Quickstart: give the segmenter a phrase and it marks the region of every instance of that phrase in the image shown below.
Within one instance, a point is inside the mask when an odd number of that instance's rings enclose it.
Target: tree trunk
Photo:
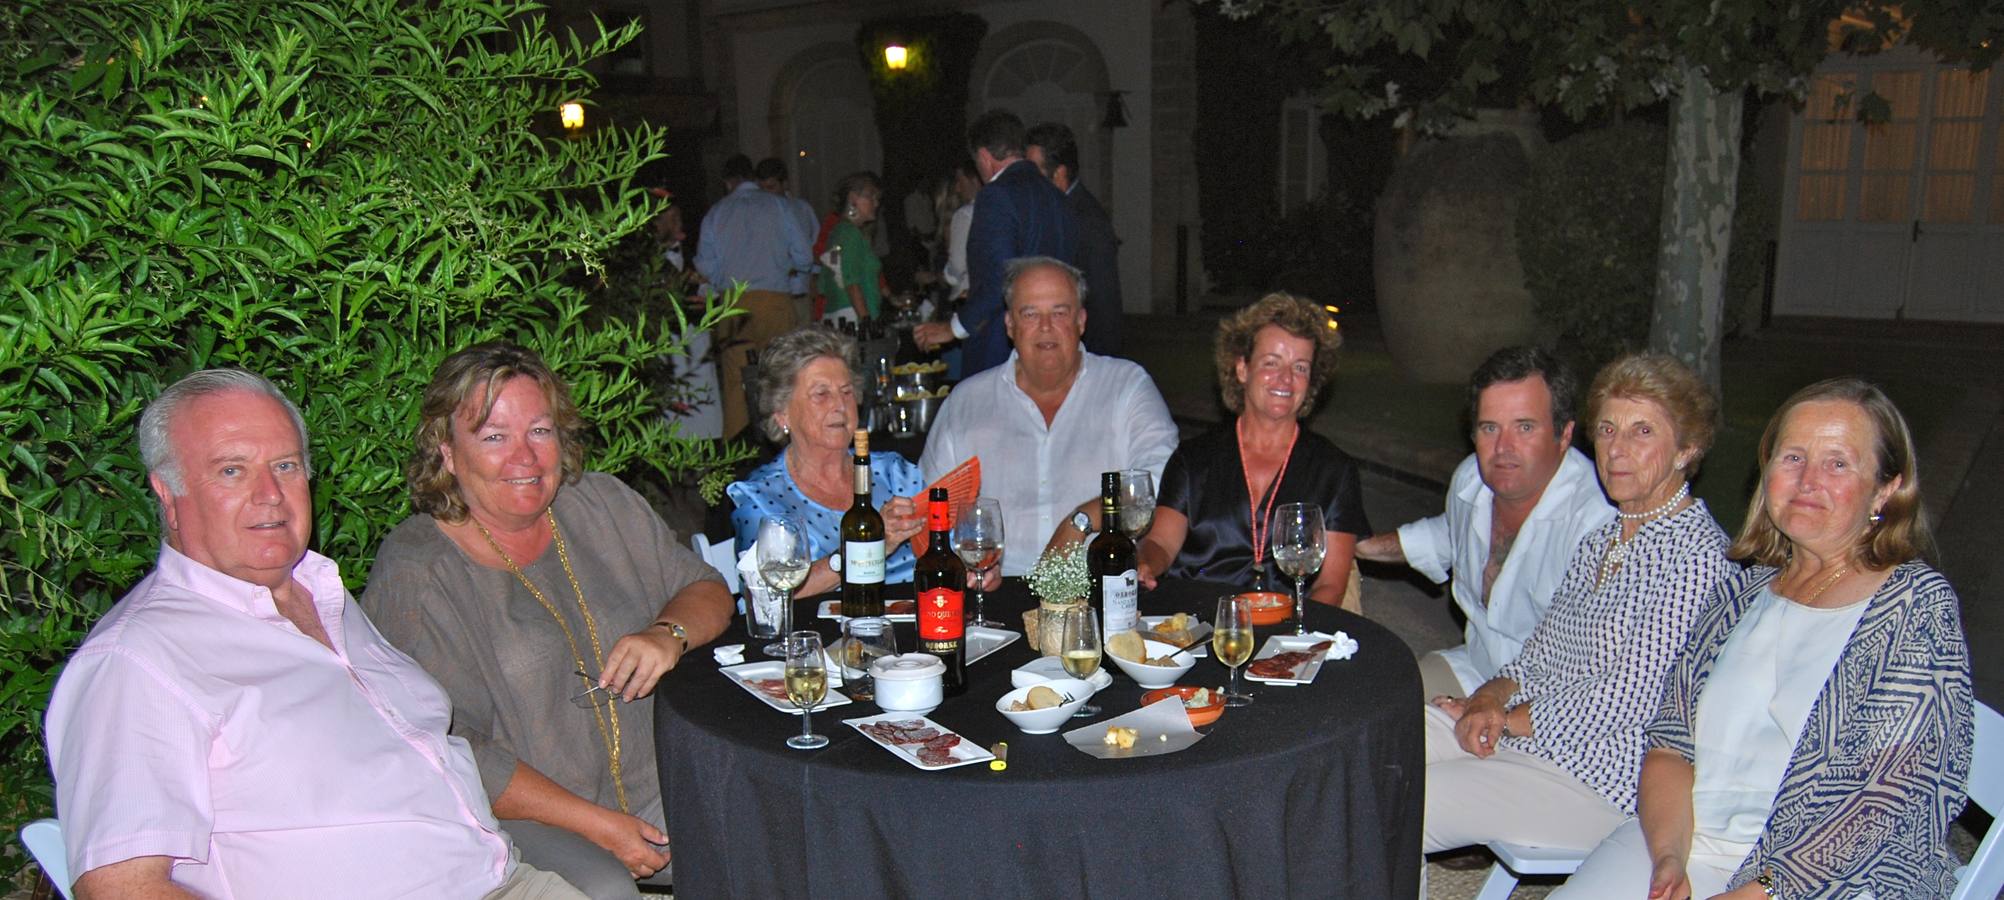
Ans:
[[[1724,291],[1739,168],[1743,93],[1717,91],[1698,67],[1686,65],[1672,113],[1650,347],[1678,358],[1699,373],[1716,391],[1720,382],[1720,345],[1723,320]]]

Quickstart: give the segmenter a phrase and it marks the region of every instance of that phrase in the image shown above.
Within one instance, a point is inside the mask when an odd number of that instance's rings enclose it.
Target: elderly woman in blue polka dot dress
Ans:
[[[829,565],[829,557],[841,547],[840,520],[854,500],[851,442],[858,423],[858,382],[852,362],[857,354],[856,342],[829,329],[809,325],[771,340],[764,351],[758,388],[759,424],[771,439],[784,445],[781,454],[726,489],[735,506],[732,517],[739,553],[755,544],[760,521],[767,516],[791,515],[801,523],[815,562],[797,596],[817,594],[840,587],[840,575]],[[911,582],[915,559],[908,541],[923,527],[923,518],[914,498],[926,486],[919,467],[895,452],[871,452],[872,503],[883,516],[886,534],[886,583]]]
[[[1620,358],[1599,372],[1589,393],[1588,412],[1600,483],[1620,515],[1582,540],[1545,617],[1515,659],[1463,701],[1438,697],[1426,707],[1426,790],[1423,850],[1430,853],[1494,840],[1587,852],[1635,812],[1644,727],[1655,711],[1666,674],[1705,601],[1733,568],[1726,555],[1729,541],[1702,501],[1690,497],[1689,481],[1713,437],[1718,403],[1692,371],[1668,356],[1646,354]]]

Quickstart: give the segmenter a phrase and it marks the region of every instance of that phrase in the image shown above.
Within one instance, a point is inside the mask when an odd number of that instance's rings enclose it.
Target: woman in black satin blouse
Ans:
[[[1349,455],[1300,424],[1335,369],[1335,352],[1341,342],[1334,320],[1318,304],[1283,293],[1270,294],[1221,323],[1214,354],[1224,402],[1237,416],[1212,431],[1180,444],[1163,471],[1153,523],[1138,551],[1138,569],[1143,584],[1152,587],[1157,576],[1185,577],[1272,589],[1292,584],[1273,564],[1268,534],[1274,508],[1287,502],[1307,502],[1321,508],[1328,533],[1326,559],[1309,592],[1314,601],[1360,611],[1353,583],[1355,543],[1371,534],[1363,507],[1358,469]]]

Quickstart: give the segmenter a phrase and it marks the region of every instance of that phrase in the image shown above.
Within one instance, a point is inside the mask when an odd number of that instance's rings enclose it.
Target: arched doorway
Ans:
[[[1106,130],[1100,127],[1103,117],[1101,102],[1109,88],[1106,64],[1096,45],[1082,33],[1058,23],[1036,22],[1007,27],[988,40],[975,64],[971,117],[994,108],[1004,108],[1021,117],[1027,126],[1053,120],[1068,125],[1078,139],[1083,181],[1107,205],[1112,206],[1107,160],[1111,157]]]
[[[825,215],[832,207],[832,193],[841,178],[856,171],[881,169],[882,154],[868,82],[852,44],[825,44],[802,52],[786,65],[775,80],[769,116],[774,143],[773,153],[792,167],[794,193]]]

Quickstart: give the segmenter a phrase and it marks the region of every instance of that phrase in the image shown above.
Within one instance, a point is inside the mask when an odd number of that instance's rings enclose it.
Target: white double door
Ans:
[[[1938,64],[1911,51],[1899,50],[1871,57],[1835,57],[1817,71],[1808,105],[1794,119],[1782,206],[1775,313],[1790,315],[2004,322],[2004,142],[1999,139],[2000,109],[2004,109],[2004,78]],[[1858,104],[1874,93],[1886,103],[1885,115],[1866,125],[1857,120]]]

